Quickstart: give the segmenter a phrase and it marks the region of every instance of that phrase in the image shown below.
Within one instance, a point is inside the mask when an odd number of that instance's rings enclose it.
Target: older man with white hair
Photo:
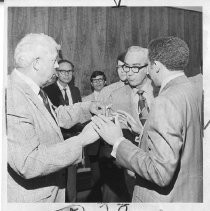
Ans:
[[[80,135],[64,140],[59,127],[70,127],[79,121],[83,112],[101,113],[103,109],[96,104],[84,103],[78,103],[71,106],[62,107],[55,108],[47,97],[41,87],[49,81],[55,73],[55,68],[58,67],[57,60],[57,51],[61,48],[52,38],[43,34],[28,34],[17,45],[14,56],[15,62],[15,67],[8,79],[6,116],[7,120],[8,152],[8,202],[65,202],[65,173],[64,168],[81,161],[82,155],[82,148],[86,145],[95,142],[99,137],[92,128],[91,123],[85,127]]]

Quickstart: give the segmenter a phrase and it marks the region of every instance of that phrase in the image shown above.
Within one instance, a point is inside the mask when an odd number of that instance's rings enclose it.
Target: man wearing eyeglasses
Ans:
[[[57,81],[54,83],[48,86],[44,89],[53,104],[54,105],[58,107],[60,105],[71,105],[78,102],[81,102],[81,97],[80,92],[78,88],[74,86],[74,78],[73,74],[74,70],[74,64],[67,60],[61,60],[58,62],[59,66],[56,71],[57,77]]]
[[[140,136],[144,123],[147,118],[149,112],[150,106],[154,98],[154,94],[156,96],[152,82],[147,73],[148,62],[147,59],[148,49],[137,46],[131,46],[127,51],[125,58],[125,63],[122,67],[127,77],[128,83],[129,84],[119,89],[118,89],[111,94],[109,102],[112,104],[111,110],[115,111],[120,110],[120,113],[123,120],[126,116],[125,126],[131,130],[135,135]],[[144,103],[144,106],[140,105]]]
[[[53,104],[57,107],[61,105],[72,105],[75,103],[81,102],[81,97],[79,89],[74,84],[74,78],[73,74],[74,70],[74,66],[73,63],[67,60],[60,60],[58,63],[59,67],[56,70],[57,80],[52,84],[44,88],[45,91]],[[72,165],[68,167],[67,179],[66,196],[66,202],[75,202],[76,200],[76,166]],[[62,136],[63,134],[64,139],[67,139],[78,134],[78,133],[81,129],[81,125],[82,124],[78,123],[76,125],[69,129],[67,129],[61,128]]]
[[[128,81],[128,84],[112,92],[109,100],[109,104],[111,105],[110,113],[118,111],[120,115],[121,123],[123,130],[124,137],[131,141],[136,145],[138,145],[139,137],[143,129],[144,123],[148,116],[149,111],[151,103],[154,99],[154,88],[152,85],[151,80],[152,79],[148,78],[147,71],[148,63],[147,58],[148,50],[139,46],[132,46],[128,48],[125,56],[124,63],[122,66],[123,71],[126,73],[126,77]],[[135,180],[133,172],[129,171],[125,173],[125,178],[130,197],[131,198],[132,196],[134,185]]]

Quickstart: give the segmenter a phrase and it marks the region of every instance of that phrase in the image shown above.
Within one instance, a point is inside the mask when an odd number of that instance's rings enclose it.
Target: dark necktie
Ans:
[[[149,109],[146,102],[146,99],[143,95],[144,91],[138,91],[139,99],[138,103],[139,113],[139,117],[140,121],[142,124],[143,125],[144,125],[147,118],[148,117]]]
[[[66,88],[63,89],[65,93],[64,98],[64,105],[69,105],[69,100],[67,94]]]
[[[42,88],[41,90],[40,88],[39,94],[41,97],[43,101],[44,105],[55,121],[56,122],[55,118],[52,113],[50,107],[49,101],[48,100],[47,95]]]

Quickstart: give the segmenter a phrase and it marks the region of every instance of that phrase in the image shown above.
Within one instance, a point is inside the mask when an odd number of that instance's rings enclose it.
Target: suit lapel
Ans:
[[[60,105],[64,105],[65,103],[63,102],[65,102],[61,91],[57,84],[57,81],[55,84],[57,90],[58,96],[58,102],[59,100],[58,104]]]
[[[70,90],[71,95],[73,104],[78,102],[77,97],[77,95],[75,94],[77,94],[74,88],[74,87],[68,85]]]
[[[12,73],[11,76],[12,81],[18,85],[22,90],[30,101],[31,103],[35,105],[37,109],[41,112],[43,116],[51,125],[59,135],[61,139],[63,139],[59,126],[57,125],[55,121],[51,115],[45,107],[43,103],[42,103],[38,97],[28,85],[20,78],[14,73]],[[51,102],[50,103],[51,105]]]

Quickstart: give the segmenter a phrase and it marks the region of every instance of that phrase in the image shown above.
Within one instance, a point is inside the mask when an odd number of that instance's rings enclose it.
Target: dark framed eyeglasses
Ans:
[[[116,68],[119,69],[123,69],[124,64],[122,65],[117,65]]]
[[[63,75],[68,74],[69,74],[74,71],[72,70],[56,70],[59,72]]]
[[[125,64],[122,66],[122,67],[125,73],[126,71],[126,73],[130,71],[130,69],[133,73],[137,73],[142,69],[148,66],[148,64],[146,64],[142,66],[133,66],[131,67]]]
[[[92,79],[92,83],[100,83],[104,82],[104,79],[102,78],[98,78],[100,79]]]

